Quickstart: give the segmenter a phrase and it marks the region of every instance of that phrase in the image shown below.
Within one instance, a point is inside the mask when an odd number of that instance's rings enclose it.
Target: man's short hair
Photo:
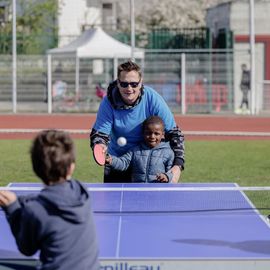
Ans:
[[[151,124],[160,124],[162,126],[163,130],[163,132],[165,128],[163,120],[158,116],[152,116],[148,117],[146,120],[144,120],[142,127],[144,131],[146,127]]]
[[[53,130],[46,130],[41,132],[37,135],[33,141],[32,146],[30,151],[31,155],[32,165],[34,171],[39,178],[46,184],[50,182],[57,182],[66,178],[68,174],[71,164],[75,162],[75,149],[73,141],[68,133],[63,131]]]
[[[128,61],[119,65],[118,68],[117,75],[119,79],[121,72],[129,72],[134,71],[138,72],[138,73],[141,79],[142,74],[141,72],[141,68],[136,63],[131,61],[131,60]]]

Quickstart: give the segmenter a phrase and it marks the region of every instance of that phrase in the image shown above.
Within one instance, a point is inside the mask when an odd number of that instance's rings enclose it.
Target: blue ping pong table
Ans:
[[[184,269],[193,270],[201,269],[262,270],[270,270],[270,228],[264,217],[260,216],[244,193],[240,191],[137,191],[129,191],[124,189],[130,187],[146,187],[145,184],[86,184],[90,187],[96,188],[105,187],[110,188],[123,187],[123,191],[90,191],[93,203],[93,208],[100,249],[101,270],[167,270]],[[19,253],[6,221],[3,211],[0,211],[0,226],[1,230],[0,243],[0,269],[33,269],[38,261],[38,256],[26,257]],[[147,185],[154,188],[189,187],[233,187],[235,184],[179,184],[173,185],[159,184]],[[14,183],[9,187],[40,187],[40,184]]]

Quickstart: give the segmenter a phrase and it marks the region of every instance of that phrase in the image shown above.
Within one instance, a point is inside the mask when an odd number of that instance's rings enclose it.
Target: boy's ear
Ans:
[[[72,163],[71,164],[68,170],[67,179],[71,179],[72,176],[75,169],[75,163],[74,162]]]

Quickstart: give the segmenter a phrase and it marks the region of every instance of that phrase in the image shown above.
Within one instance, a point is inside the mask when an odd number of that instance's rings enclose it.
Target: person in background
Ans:
[[[0,191],[0,205],[4,210],[8,221],[20,252],[27,256],[33,255],[40,250],[41,269],[52,270],[65,270],[69,269],[84,270],[99,270],[98,249],[94,224],[91,210],[89,194],[83,185],[78,181],[71,178],[75,167],[75,154],[74,143],[68,134],[62,131],[50,130],[40,132],[33,142],[31,150],[32,167],[37,176],[41,179],[45,186],[37,196],[17,197],[16,194],[10,191]]]
[[[246,64],[242,64],[241,66],[242,70],[242,74],[240,86],[240,90],[242,91],[242,100],[240,105],[240,109],[243,110],[245,105],[246,108],[244,109],[249,110],[249,103],[248,96],[250,89],[250,72],[247,68],[247,66]]]
[[[118,157],[107,155],[106,159],[106,163],[110,165],[114,170],[125,171],[131,164],[131,178],[132,182],[145,182],[149,183],[162,182],[166,183],[171,182],[173,174],[169,171],[173,164],[174,157],[174,153],[171,148],[168,142],[163,141],[165,133],[164,132],[164,124],[161,118],[157,116],[151,116],[143,122],[143,132],[144,142],[137,146],[129,150],[127,153],[120,157]]]
[[[128,61],[118,66],[117,79],[110,84],[107,90],[107,95],[102,101],[99,108],[95,122],[90,134],[90,145],[93,150],[94,144],[101,144],[106,152],[117,157],[121,156],[131,149],[139,145],[143,140],[142,124],[149,116],[156,115],[162,119],[165,125],[165,140],[169,142],[172,149],[175,155],[173,165],[170,171],[173,175],[172,182],[177,183],[184,168],[184,136],[176,124],[172,113],[163,98],[153,89],[143,84],[143,79],[141,69],[135,62]],[[114,182],[127,183],[131,182],[131,169],[129,168],[124,172],[117,171],[107,164],[104,169],[104,183]],[[124,136],[127,140],[126,146],[118,146],[117,139]]]

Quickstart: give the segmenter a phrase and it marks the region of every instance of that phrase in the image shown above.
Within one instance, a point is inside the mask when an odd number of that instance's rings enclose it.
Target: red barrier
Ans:
[[[187,109],[189,105],[205,105],[208,103],[212,102],[213,107],[214,107],[216,112],[220,112],[222,106],[227,104],[228,102],[228,90],[226,86],[227,85],[219,84],[212,84],[212,92],[211,99],[208,100],[207,93],[207,89],[203,82],[198,80],[194,84],[190,85],[186,85],[186,107]],[[177,101],[180,105],[181,101],[181,85],[179,85],[178,88],[178,92],[176,98]]]
[[[221,106],[226,105],[228,102],[228,90],[226,86],[221,84],[213,84],[212,87],[212,102],[215,107],[215,111],[218,112],[220,112]]]

